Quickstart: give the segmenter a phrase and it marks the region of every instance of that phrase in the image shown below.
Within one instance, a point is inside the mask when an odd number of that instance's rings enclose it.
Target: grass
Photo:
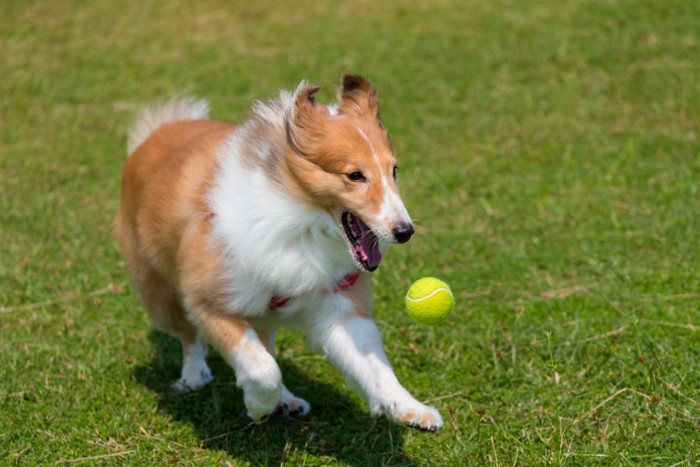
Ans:
[[[700,129],[700,3],[684,0],[529,2],[465,0],[329,3],[303,0],[282,7],[278,2],[112,2],[11,0],[0,3],[0,322],[0,464],[36,464],[435,465],[690,465],[700,461],[699,231]],[[186,89],[211,100],[215,118],[241,120],[253,98],[268,98],[306,78],[325,86],[321,97],[330,101],[337,78],[345,72],[367,73],[379,89],[383,113],[400,156],[402,193],[421,229],[412,242],[391,251],[375,276],[376,316],[399,379],[419,398],[435,404],[445,416],[446,426],[436,434],[420,433],[373,417],[325,360],[309,352],[298,334],[282,333],[279,360],[288,385],[315,407],[309,418],[292,421],[274,418],[259,426],[248,423],[232,371],[215,355],[209,356],[217,383],[185,398],[167,389],[179,370],[179,351],[173,341],[151,330],[110,238],[109,225],[118,205],[120,169],[125,158],[125,129],[142,103]],[[411,323],[400,302],[412,279],[433,274],[451,283],[459,302],[447,326],[430,328]]]

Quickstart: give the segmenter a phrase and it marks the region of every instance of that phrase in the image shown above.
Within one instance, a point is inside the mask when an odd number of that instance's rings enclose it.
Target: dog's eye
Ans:
[[[393,179],[396,180],[397,178],[398,166],[394,166],[393,169]]]
[[[347,176],[351,181],[360,182],[365,181],[366,179],[362,173],[358,171],[356,171],[351,173],[347,174]]]

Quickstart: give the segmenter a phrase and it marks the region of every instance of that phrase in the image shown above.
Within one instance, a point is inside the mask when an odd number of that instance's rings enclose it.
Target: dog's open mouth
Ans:
[[[378,267],[382,257],[377,236],[372,231],[361,219],[346,211],[342,215],[342,222],[347,238],[352,246],[356,261],[367,271],[373,271]]]

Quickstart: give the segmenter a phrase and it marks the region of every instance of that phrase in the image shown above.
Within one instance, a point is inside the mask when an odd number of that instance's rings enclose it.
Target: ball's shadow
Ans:
[[[208,362],[216,379],[202,390],[182,396],[169,387],[179,376],[181,360],[180,343],[168,336],[153,330],[148,337],[156,348],[155,356],[149,364],[137,366],[133,378],[159,395],[159,409],[178,420],[191,424],[205,448],[224,451],[233,457],[253,463],[268,465],[280,465],[293,452],[304,452],[353,465],[415,464],[403,450],[403,434],[407,429],[382,417],[370,417],[367,406],[347,396],[330,384],[314,381],[303,374],[294,362],[278,358],[285,383],[291,390],[311,403],[311,413],[303,418],[293,419],[281,416],[272,416],[257,425],[246,416],[242,392],[235,385],[234,371],[213,351],[209,353]]]

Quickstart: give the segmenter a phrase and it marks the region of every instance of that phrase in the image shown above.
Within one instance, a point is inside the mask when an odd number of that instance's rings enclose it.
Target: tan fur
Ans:
[[[223,270],[218,252],[213,249],[208,240],[210,225],[207,219],[209,209],[204,197],[217,167],[217,150],[234,129],[233,125],[211,121],[183,121],[163,125],[150,136],[128,159],[123,172],[121,206],[114,225],[115,234],[135,285],[152,320],[158,328],[180,339],[184,345],[195,342],[196,330],[188,319],[183,305],[188,306],[200,323],[205,336],[218,350],[229,349],[236,344],[247,327],[245,320],[225,314],[218,299],[218,291],[222,290]],[[186,304],[180,301],[181,296],[186,297]]]
[[[324,106],[316,105],[311,96],[319,88],[311,85],[298,96],[292,119],[293,123],[292,140],[304,157],[287,157],[287,172],[283,175],[293,183],[306,198],[336,214],[343,209],[350,209],[364,219],[373,219],[385,199],[381,184],[370,184],[369,189],[364,191],[363,185],[347,179],[346,174],[360,170],[367,178],[377,180],[384,175],[390,177],[397,160],[385,129],[379,118],[377,98],[373,88],[367,84],[368,89],[341,92],[341,103],[338,116],[332,117]],[[364,133],[369,142],[364,139],[360,132]],[[396,187],[392,185],[391,190],[397,192]]]
[[[416,413],[413,411],[408,411],[402,415],[401,420],[403,423],[408,424],[412,422],[416,417]]]

